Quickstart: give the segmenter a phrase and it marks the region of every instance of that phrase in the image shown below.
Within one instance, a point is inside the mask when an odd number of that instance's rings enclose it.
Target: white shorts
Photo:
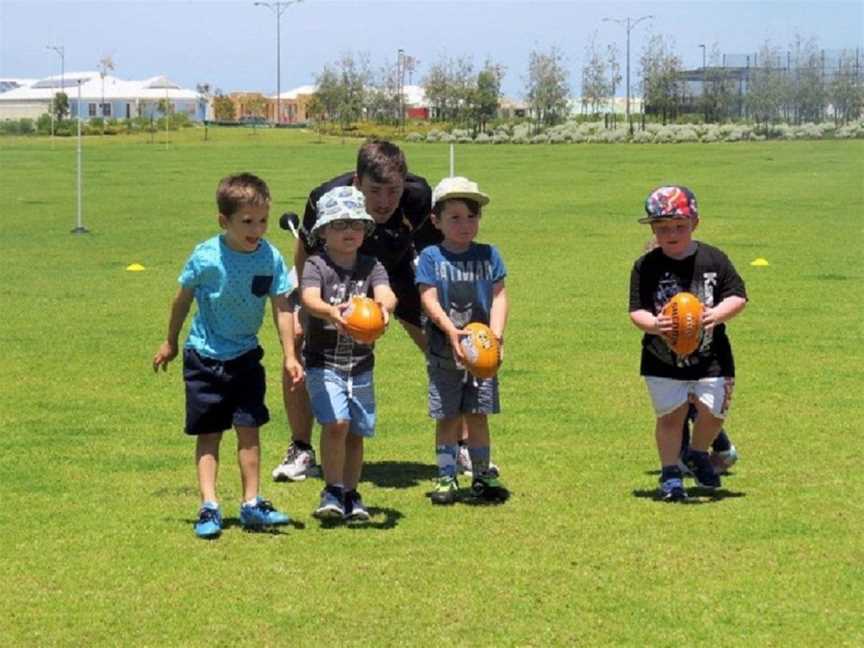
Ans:
[[[687,381],[651,376],[645,376],[645,380],[652,402],[657,417],[664,416],[674,411],[687,402],[699,400],[716,418],[725,419],[731,402],[734,385],[734,377],[716,377]]]

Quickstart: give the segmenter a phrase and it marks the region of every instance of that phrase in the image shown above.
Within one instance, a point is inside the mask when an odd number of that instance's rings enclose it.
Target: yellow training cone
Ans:
[[[146,268],[142,265],[137,263],[134,263],[126,267],[126,270],[132,272],[137,272],[144,271],[145,269]]]
[[[762,267],[769,266],[769,262],[765,259],[760,257],[751,262],[750,266]]]

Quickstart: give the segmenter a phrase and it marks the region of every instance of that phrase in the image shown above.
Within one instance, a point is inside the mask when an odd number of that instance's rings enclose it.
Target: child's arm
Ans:
[[[455,357],[460,362],[464,362],[465,358],[460,342],[460,336],[466,335],[464,331],[457,329],[441,306],[438,299],[436,286],[422,283],[417,285],[419,287],[421,303],[431,322],[440,329],[447,335]]]
[[[160,367],[165,371],[169,362],[178,355],[178,340],[181,329],[190,309],[194,296],[193,291],[185,288],[180,288],[175,296],[172,304],[169,322],[168,333],[165,340],[160,346],[153,358],[153,369],[157,372]]]
[[[490,314],[490,327],[499,342],[500,354],[500,361],[503,361],[504,330],[506,326],[509,313],[509,302],[506,291],[505,282],[502,280],[493,284],[493,295]]]
[[[385,322],[385,326],[389,324],[390,316],[395,310],[396,306],[398,300],[389,285],[385,284],[378,284],[373,287],[373,296],[374,300],[381,307]]]
[[[717,325],[733,318],[743,310],[747,302],[746,298],[737,295],[733,295],[724,299],[713,308],[706,307],[703,312],[702,320],[702,324],[705,331],[710,331]]]
[[[276,326],[283,352],[283,359],[284,367],[291,380],[291,391],[303,381],[303,368],[296,355],[294,333],[294,318],[289,299],[287,294],[271,296],[271,305]]]
[[[346,323],[342,315],[342,311],[348,304],[329,305],[321,297],[321,291],[320,287],[308,287],[302,289],[301,298],[303,307],[306,308],[309,314],[320,319],[333,323],[341,334],[345,334],[344,327]]]
[[[662,335],[671,334],[674,327],[674,323],[671,317],[660,314],[655,316],[653,313],[645,309],[638,309],[629,313],[632,323],[642,331],[651,335]]]

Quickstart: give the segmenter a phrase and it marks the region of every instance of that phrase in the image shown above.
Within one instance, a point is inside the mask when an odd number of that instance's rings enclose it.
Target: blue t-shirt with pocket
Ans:
[[[197,309],[185,346],[193,349],[203,356],[223,361],[235,358],[258,347],[257,335],[263,322],[264,302],[269,297],[288,293],[295,288],[280,252],[263,239],[255,251],[247,253],[235,251],[228,246],[221,234],[198,245],[187,261],[178,279],[179,284],[184,288],[193,291]]]

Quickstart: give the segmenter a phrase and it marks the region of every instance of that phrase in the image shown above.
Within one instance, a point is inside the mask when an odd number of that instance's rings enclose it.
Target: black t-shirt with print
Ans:
[[[408,278],[413,286],[413,270],[411,265],[417,252],[428,245],[438,243],[442,240],[440,232],[433,226],[429,217],[431,210],[431,189],[424,178],[409,173],[405,180],[404,190],[399,205],[388,221],[382,224],[377,224],[372,235],[367,237],[359,251],[363,254],[373,256],[381,262],[393,280],[398,282],[398,274],[411,273]],[[310,243],[308,236],[317,219],[316,202],[328,191],[334,188],[353,184],[354,172],[348,172],[320,185],[311,192],[307,202],[300,234],[307,253],[312,254],[319,250]]]
[[[744,282],[722,250],[698,241],[695,253],[681,260],[669,258],[658,247],[635,261],[631,274],[629,312],[643,309],[657,315],[672,296],[683,291],[690,292],[697,296],[704,305],[712,307],[731,296],[747,297]],[[724,324],[719,324],[709,333],[704,332],[699,346],[695,352],[684,358],[677,357],[660,335],[647,334],[643,336],[640,374],[684,380],[694,380],[705,377],[734,377],[735,373],[733,354]]]

